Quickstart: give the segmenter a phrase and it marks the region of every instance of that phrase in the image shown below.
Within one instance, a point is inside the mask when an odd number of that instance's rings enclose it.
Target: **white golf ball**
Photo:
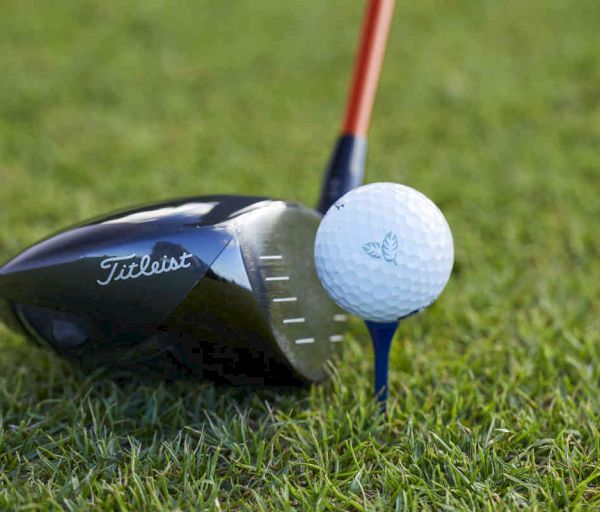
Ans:
[[[391,183],[374,183],[352,190],[339,199],[326,213],[317,232],[314,251],[317,273],[326,291],[344,309],[366,320],[377,322],[391,322],[414,314],[430,305],[443,290],[450,276],[454,259],[454,251],[452,234],[444,216],[434,203],[424,195],[410,187]]]

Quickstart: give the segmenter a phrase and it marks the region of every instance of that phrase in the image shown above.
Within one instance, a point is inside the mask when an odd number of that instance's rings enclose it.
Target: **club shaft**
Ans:
[[[378,83],[394,7],[394,0],[368,0],[366,8],[361,36],[356,58],[341,134],[337,141],[327,169],[317,209],[324,214],[336,200],[350,190],[363,184],[367,146],[367,133]]]
[[[369,0],[367,3],[361,38],[357,54],[342,130],[342,134],[366,138],[382,65],[394,8],[394,0]]]

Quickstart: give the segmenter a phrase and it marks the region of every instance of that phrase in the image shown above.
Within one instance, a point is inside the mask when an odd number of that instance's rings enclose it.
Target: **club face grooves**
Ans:
[[[340,347],[331,343],[330,337],[340,332],[340,325],[334,322],[334,316],[341,312],[322,289],[315,270],[313,256],[315,234],[320,221],[320,215],[301,205],[280,202],[267,209],[257,210],[250,215],[239,235],[244,261],[254,290],[267,316],[278,347],[290,365],[307,381],[319,381],[326,378],[326,363],[337,355]]]

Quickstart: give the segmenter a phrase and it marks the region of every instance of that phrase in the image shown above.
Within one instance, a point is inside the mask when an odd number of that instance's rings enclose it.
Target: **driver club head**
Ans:
[[[287,386],[320,381],[326,377],[326,364],[339,349],[347,318],[322,289],[316,273],[312,255],[315,235],[321,215],[300,204],[266,198],[238,196],[204,196],[144,207],[113,215],[69,229],[31,247],[0,268],[0,315],[10,325],[16,326],[34,340],[87,367],[149,369],[188,374],[226,383]]]

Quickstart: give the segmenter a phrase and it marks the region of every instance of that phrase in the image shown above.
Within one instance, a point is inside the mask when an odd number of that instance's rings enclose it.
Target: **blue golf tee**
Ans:
[[[400,321],[385,323],[367,321],[365,322],[370,334],[374,350],[375,368],[375,396],[381,405],[381,409],[385,414],[388,391],[388,380],[389,356],[392,340]]]

